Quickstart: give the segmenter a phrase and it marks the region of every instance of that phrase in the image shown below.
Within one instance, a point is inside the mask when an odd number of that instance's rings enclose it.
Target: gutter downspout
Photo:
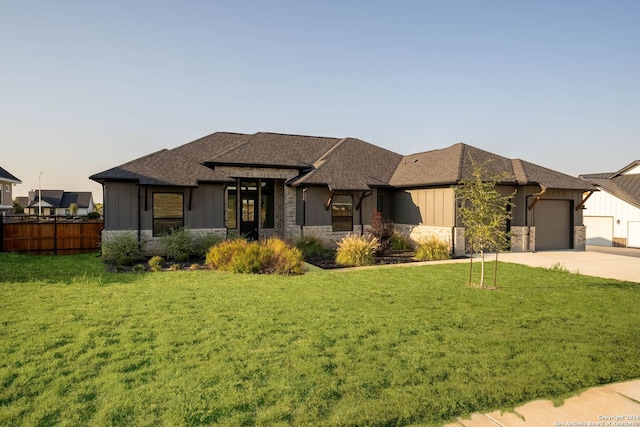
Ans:
[[[304,228],[306,225],[306,193],[308,189],[308,187],[306,187],[302,189],[302,222],[300,226],[300,229],[301,237],[304,237]]]
[[[141,211],[142,197],[141,192],[142,190],[140,186],[138,186],[138,205],[137,226],[137,230],[138,244],[140,247],[141,241]]]

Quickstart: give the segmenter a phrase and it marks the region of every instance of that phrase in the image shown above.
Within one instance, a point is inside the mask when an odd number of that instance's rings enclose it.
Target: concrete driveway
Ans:
[[[499,257],[501,261],[522,264],[535,267],[551,268],[555,266],[561,267],[573,273],[640,283],[640,249],[589,246],[586,251],[565,250],[518,253],[502,253]]]
[[[481,427],[560,426],[640,426],[640,379],[607,385],[589,389],[576,396],[566,399],[561,406],[555,407],[550,400],[542,400],[534,401],[516,408],[514,412],[495,412],[483,414],[475,413],[468,419],[461,419],[444,427]],[[573,273],[640,283],[640,249],[589,246],[586,251],[546,251],[534,253],[505,253],[499,255],[502,261],[537,267],[549,268],[559,266]]]

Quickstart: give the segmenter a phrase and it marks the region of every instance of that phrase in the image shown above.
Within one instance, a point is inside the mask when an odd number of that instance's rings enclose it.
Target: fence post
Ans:
[[[58,253],[58,240],[57,236],[58,226],[58,217],[56,216],[54,216],[54,254],[57,255]]]
[[[4,252],[4,215],[1,215],[0,218],[0,252]]]

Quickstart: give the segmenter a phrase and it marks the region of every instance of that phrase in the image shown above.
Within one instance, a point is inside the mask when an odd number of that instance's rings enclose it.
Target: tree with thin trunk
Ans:
[[[477,163],[473,158],[468,157],[468,178],[462,179],[455,188],[456,197],[459,203],[458,214],[462,224],[465,228],[465,236],[469,243],[467,248],[471,255],[470,274],[470,285],[474,284],[472,272],[474,255],[479,253],[481,260],[480,286],[485,288],[485,252],[490,251],[496,251],[496,269],[494,273],[494,286],[497,286],[496,278],[497,272],[497,255],[499,251],[507,249],[509,245],[509,233],[506,227],[507,222],[511,217],[511,200],[516,191],[508,195],[503,195],[496,187],[499,182],[503,182],[509,178],[508,173],[493,175],[489,173],[487,165],[491,160],[484,163]]]

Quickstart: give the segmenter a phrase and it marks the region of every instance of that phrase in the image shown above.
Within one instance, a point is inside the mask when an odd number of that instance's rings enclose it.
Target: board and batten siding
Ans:
[[[137,229],[138,223],[138,187],[136,183],[118,182],[109,182],[104,185],[104,194],[103,213],[105,229],[110,230],[133,230]]]
[[[624,239],[628,241],[631,236],[631,244],[635,244],[633,236],[629,235],[629,231],[634,232],[634,223],[640,221],[640,209],[602,190],[593,194],[585,203],[586,210],[584,212],[585,216],[602,217],[613,217],[613,239]],[[587,237],[590,237],[589,229],[587,229]]]
[[[453,227],[455,224],[455,196],[453,188],[438,188],[434,189],[414,189],[399,191],[394,194],[395,201],[393,211],[393,218],[395,223],[406,224]]]
[[[193,229],[219,228],[224,227],[224,186],[220,184],[205,184],[195,188],[157,187],[140,188],[140,202],[138,202],[138,184],[118,182],[105,184],[104,199],[104,209],[105,229],[110,230],[138,230],[138,206],[141,210],[140,225],[140,230],[153,230],[153,193],[183,193],[184,211],[184,226]],[[191,202],[191,208],[189,211],[189,202]]]

